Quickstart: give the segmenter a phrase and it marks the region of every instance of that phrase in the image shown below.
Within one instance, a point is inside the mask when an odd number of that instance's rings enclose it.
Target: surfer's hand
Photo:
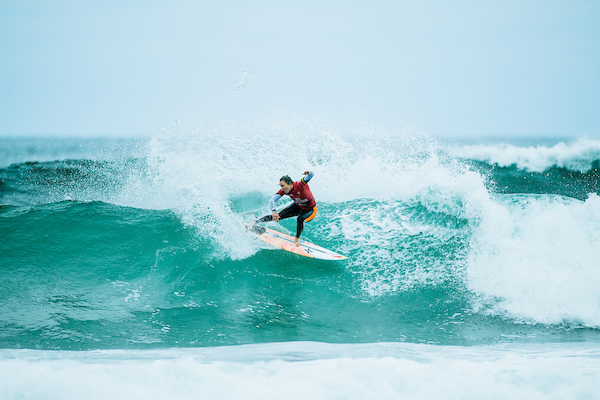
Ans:
[[[279,214],[275,211],[272,213],[272,217],[273,221],[278,222],[279,222],[280,218]]]
[[[305,175],[309,175],[310,173],[310,171],[306,171],[302,174]]]

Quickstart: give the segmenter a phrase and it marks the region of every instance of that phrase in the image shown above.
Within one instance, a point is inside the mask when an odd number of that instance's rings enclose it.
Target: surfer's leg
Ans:
[[[296,203],[293,203],[279,212],[277,213],[280,215],[280,219],[284,219],[292,217],[299,215],[302,211]]]
[[[255,221],[255,225],[257,223],[262,223],[272,221],[272,217],[271,213],[260,218]]]
[[[300,214],[302,210],[293,202],[291,205],[285,208],[278,213],[280,215],[280,219],[290,218]],[[248,229],[257,233],[264,233],[264,228],[254,226],[257,225],[255,224],[269,222],[273,220],[272,214],[268,214],[256,220],[252,226]]]
[[[259,223],[263,223],[268,222],[273,220],[272,215],[268,214],[258,219],[252,223],[248,227],[248,229],[252,232],[259,234],[261,234],[265,232],[265,228],[260,226],[255,226]]]
[[[280,214],[280,219],[283,219],[292,217],[300,214],[301,210],[295,203],[292,203],[292,204],[278,212],[279,216]],[[259,223],[269,222],[273,220],[273,218],[272,214],[268,214],[256,220],[254,224]]]
[[[297,223],[297,229],[296,238],[299,238],[304,228],[305,222],[312,221],[310,220],[314,219],[317,214],[317,207],[316,205],[310,210],[304,211],[303,209],[302,213],[298,216]]]

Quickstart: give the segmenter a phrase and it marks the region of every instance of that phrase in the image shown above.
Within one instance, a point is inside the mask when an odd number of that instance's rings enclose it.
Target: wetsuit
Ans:
[[[316,216],[317,212],[316,202],[308,185],[308,181],[314,176],[313,172],[309,170],[309,174],[305,176],[299,181],[293,183],[294,187],[292,191],[288,194],[295,202],[285,208],[278,213],[282,219],[298,216],[296,237],[299,238],[304,228],[305,222],[311,221]],[[276,210],[275,203],[285,194],[281,188],[269,201],[270,208],[274,213]],[[258,223],[272,221],[272,215],[266,215],[255,221]]]

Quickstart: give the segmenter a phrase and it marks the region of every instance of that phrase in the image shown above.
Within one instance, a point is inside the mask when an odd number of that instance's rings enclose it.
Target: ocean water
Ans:
[[[441,141],[426,136],[344,135],[308,129],[300,146],[295,130],[255,132],[249,127],[225,127],[223,131],[194,132],[162,131],[147,139],[0,138],[0,398],[50,399],[85,398],[286,398],[600,398],[600,140],[587,138],[565,141],[551,139]],[[270,248],[246,234],[242,224],[269,211],[267,203],[283,174],[298,179],[307,168],[316,172],[310,186],[318,202],[319,215],[305,227],[303,238],[350,257],[338,262],[311,260]],[[295,221],[287,220],[271,226],[288,233],[294,230]]]

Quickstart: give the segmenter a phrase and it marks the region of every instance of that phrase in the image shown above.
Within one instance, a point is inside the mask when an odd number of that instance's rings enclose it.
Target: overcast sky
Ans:
[[[121,1],[0,0],[0,135],[112,135],[149,135],[178,121],[188,128],[210,121],[246,121],[280,115],[313,120],[363,121],[384,125],[411,125],[434,136],[565,136],[600,135],[600,1],[154,1]]]

